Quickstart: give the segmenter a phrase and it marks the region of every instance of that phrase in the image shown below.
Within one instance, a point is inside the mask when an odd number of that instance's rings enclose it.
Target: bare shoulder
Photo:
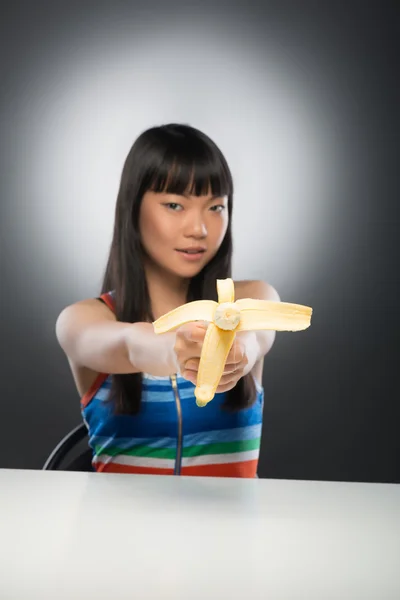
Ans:
[[[95,298],[90,298],[78,301],[64,308],[61,313],[59,319],[66,320],[74,320],[77,318],[85,317],[85,318],[89,317],[109,319],[115,319],[115,316],[112,310],[103,302]]]
[[[96,298],[90,298],[78,301],[64,308],[58,317],[56,324],[56,336],[59,343],[66,355],[71,369],[74,381],[80,396],[83,396],[93,383],[98,373],[92,369],[82,365],[74,358],[77,341],[86,327],[90,326],[94,323],[116,320],[115,316],[111,309],[105,304]]]
[[[56,326],[56,334],[59,342],[63,348],[65,343],[78,329],[80,329],[87,324],[103,320],[117,320],[111,309],[106,304],[95,298],[89,298],[69,305],[62,310],[57,319]]]
[[[260,280],[242,280],[240,281],[235,281],[235,295],[236,299],[251,298],[256,299],[280,302],[280,298],[277,291],[270,283]]]

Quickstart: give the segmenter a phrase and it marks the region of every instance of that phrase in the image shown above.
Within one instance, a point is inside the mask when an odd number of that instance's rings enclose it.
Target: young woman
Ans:
[[[89,442],[93,452],[93,466],[96,471],[155,474],[245,477],[256,477],[262,426],[263,400],[262,375],[263,359],[274,343],[274,331],[237,334],[215,397],[202,409],[195,404],[194,390],[205,327],[203,323],[190,323],[173,332],[160,335],[154,334],[152,322],[167,312],[189,301],[200,299],[217,299],[216,280],[231,277],[233,187],[232,176],[224,156],[212,140],[199,130],[185,125],[171,124],[149,129],[140,135],[131,148],[124,165],[117,199],[112,243],[100,297],[80,301],[64,309],[57,320],[56,331],[58,340],[68,359],[81,400],[82,415],[89,432]],[[236,298],[249,297],[268,300],[280,300],[273,286],[261,281],[236,281],[235,286]]]

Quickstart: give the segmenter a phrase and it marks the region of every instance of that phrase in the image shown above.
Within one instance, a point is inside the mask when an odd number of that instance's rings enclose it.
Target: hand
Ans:
[[[196,322],[187,324],[179,328],[176,333],[175,350],[181,375],[186,379],[196,385],[202,347],[207,328],[207,325]],[[249,370],[249,361],[247,355],[245,338],[237,334],[227,358],[223,373],[216,391],[218,393],[226,392],[233,388],[241,377],[243,377]]]

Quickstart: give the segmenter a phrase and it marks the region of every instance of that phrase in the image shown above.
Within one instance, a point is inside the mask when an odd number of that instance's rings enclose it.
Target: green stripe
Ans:
[[[145,446],[137,446],[130,449],[126,449],[115,447],[110,447],[96,446],[96,456],[103,453],[112,456],[122,455],[152,458],[169,459],[176,459],[176,448],[156,448]]]
[[[191,457],[205,455],[213,455],[235,453],[258,449],[260,446],[261,436],[255,439],[232,442],[226,442],[197,445],[183,448],[182,457]],[[139,446],[129,449],[124,449],[116,447],[110,447],[96,446],[96,456],[103,453],[112,456],[122,455],[164,459],[176,459],[176,448],[156,448],[145,446]]]

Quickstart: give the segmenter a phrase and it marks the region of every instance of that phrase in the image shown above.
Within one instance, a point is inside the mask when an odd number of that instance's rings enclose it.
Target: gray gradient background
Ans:
[[[88,1],[83,3],[17,3],[2,9],[0,35],[1,350],[0,467],[40,468],[55,443],[80,420],[78,396],[65,358],[56,341],[54,327],[59,312],[67,304],[98,293],[111,236],[114,205],[122,163],[133,140],[144,128],[169,121],[183,121],[205,130],[220,145],[230,163],[236,183],[234,218],[234,278],[260,278],[272,282],[284,300],[313,306],[313,325],[306,333],[279,333],[273,350],[265,362],[264,380],[266,399],[260,477],[400,482],[398,427],[398,387],[394,369],[400,340],[398,318],[399,275],[395,244],[398,186],[395,176],[396,104],[395,3],[346,3],[343,10],[327,3],[271,3],[259,8],[254,2],[173,3]]]

